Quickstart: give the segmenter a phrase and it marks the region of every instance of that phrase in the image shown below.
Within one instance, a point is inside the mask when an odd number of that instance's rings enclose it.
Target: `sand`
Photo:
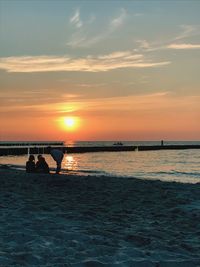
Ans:
[[[89,176],[42,174],[27,174],[23,171],[6,169],[2,167],[0,171],[0,267],[21,266],[47,266],[58,267],[107,266],[162,267],[187,267],[200,266],[200,184],[186,184],[141,180],[133,178],[99,177]]]

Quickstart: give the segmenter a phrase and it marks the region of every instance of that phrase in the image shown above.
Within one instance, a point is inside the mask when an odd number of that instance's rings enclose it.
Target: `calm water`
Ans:
[[[65,155],[63,162],[63,172],[73,173],[87,175],[103,175],[112,176],[110,175],[125,177],[134,177],[144,179],[158,179],[164,181],[175,181],[187,183],[195,183],[200,182],[200,149],[191,149],[189,150],[172,150],[150,151],[117,152],[101,152],[95,153],[73,154]],[[8,156],[6,157],[0,157],[0,164],[11,164],[18,165],[23,169],[28,156]],[[50,167],[55,168],[55,163],[49,155],[44,155]],[[93,142],[82,142],[82,145],[97,145]],[[182,144],[188,143],[192,144],[200,142],[172,142]],[[104,142],[107,146],[109,142]],[[128,142],[132,144],[136,142]],[[147,142],[151,144],[155,142]],[[138,145],[142,143],[141,141]]]
[[[125,145],[130,146],[149,145],[160,145],[161,143],[161,141],[123,141],[117,140],[119,141],[95,141],[97,142],[91,141],[66,141],[64,142],[66,146],[78,146],[82,147],[86,146],[111,146],[115,143],[118,142],[122,142],[124,146]],[[200,145],[200,141],[165,141],[164,139],[164,144],[167,145]]]

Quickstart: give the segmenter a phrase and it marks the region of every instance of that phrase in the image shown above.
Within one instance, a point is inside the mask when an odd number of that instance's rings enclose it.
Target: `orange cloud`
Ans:
[[[167,48],[174,49],[200,49],[200,44],[195,44],[185,43],[179,44],[173,43],[175,44],[171,44],[167,46]]]
[[[154,62],[147,59],[141,54],[135,54],[129,50],[124,52],[115,52],[108,55],[93,57],[95,56],[88,56],[84,58],[72,58],[65,56],[61,57],[55,56],[32,56],[12,57],[0,58],[0,69],[4,69],[8,72],[21,72],[25,73],[32,72],[48,72],[55,71],[53,72],[66,71],[71,71],[94,72],[102,72],[122,68],[143,68],[165,66],[171,63],[168,61],[158,62]]]

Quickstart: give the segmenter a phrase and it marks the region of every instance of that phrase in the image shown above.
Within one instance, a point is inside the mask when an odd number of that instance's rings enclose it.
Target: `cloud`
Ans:
[[[114,52],[112,53],[107,55],[103,55],[98,57],[100,59],[113,59],[125,57],[128,58],[126,57],[132,56],[132,53],[129,51],[116,51],[118,52]],[[138,57],[140,58],[143,56],[141,55],[134,55],[137,59]]]
[[[144,13],[136,13],[132,16],[139,17],[144,16]]]
[[[68,56],[32,56],[10,57],[0,58],[0,69],[6,70],[8,72],[21,72],[25,73],[32,72],[49,72],[68,71],[91,72],[100,72],[118,69],[123,68],[140,68],[155,67],[167,65],[172,62],[167,61],[161,62],[157,62],[151,61],[147,59],[141,54],[135,54],[131,51],[119,51],[121,52],[116,52],[106,55],[94,57],[95,56],[88,56],[84,58],[71,58]]]
[[[170,114],[173,109],[173,115],[175,110],[181,108],[181,113],[186,108],[191,110],[191,112],[195,112],[194,107],[199,110],[199,104],[200,96],[181,96],[175,97],[171,92],[167,91],[159,92],[160,91],[149,94],[133,95],[126,96],[112,97],[106,99],[98,98],[99,99],[84,100],[85,104],[87,101],[87,111],[93,114],[93,112],[102,110],[105,115],[105,109],[107,115],[109,110],[112,112],[116,110],[127,111],[131,112],[132,111],[150,112],[151,111],[155,112],[156,116],[159,116],[161,110],[164,111],[164,110]]]
[[[150,45],[148,41],[146,40],[138,40],[135,42],[139,43],[140,48],[145,49],[150,49]]]
[[[180,26],[182,30],[182,31],[175,39],[175,40],[179,40],[190,37],[190,36],[198,34],[199,33],[198,29],[199,31],[198,27],[197,27],[193,25],[182,25]]]
[[[75,25],[76,28],[80,28],[84,25],[83,24],[80,18],[80,12],[78,8],[75,12],[75,13],[70,19],[70,23],[74,25]]]
[[[78,94],[65,94],[61,96],[68,99],[72,99],[73,97],[73,99],[82,97],[82,95]]]
[[[92,27],[93,27],[94,23],[93,23],[96,18],[94,15],[91,15],[89,19],[89,20],[83,24],[89,28],[83,27],[80,28],[82,29],[77,29],[77,31],[73,33],[70,40],[66,43],[69,46],[74,48],[81,47],[89,47],[107,38],[113,33],[119,29],[123,24],[127,16],[127,14],[126,10],[122,8],[120,11],[120,14],[116,17],[111,19],[109,23],[101,30],[101,29],[98,30],[98,34],[94,34],[90,33],[93,32]],[[77,14],[76,14],[72,17],[75,21],[78,20],[80,14],[77,11]],[[92,26],[91,28],[88,27],[89,25]],[[76,27],[79,28],[81,27]]]
[[[171,44],[167,46],[167,48],[172,49],[200,49],[200,44],[193,44],[187,43],[189,44],[183,43],[184,44],[179,44],[173,43],[175,44]]]
[[[138,40],[135,42],[139,44],[139,49],[137,49],[137,51],[141,51],[150,52],[162,50],[171,49],[197,49],[199,48],[199,44],[183,43],[176,43],[178,42],[176,41],[181,42],[181,40],[187,38],[197,35],[199,35],[199,27],[197,24],[196,26],[192,25],[180,25],[182,26],[178,26],[182,29],[176,37],[165,39],[167,40],[157,41],[151,42],[151,43],[144,39],[142,40]]]
[[[111,24],[110,22],[111,27],[116,28],[120,27],[123,23],[127,15],[127,14],[126,10],[122,8],[120,12],[120,15],[117,17],[111,20]]]

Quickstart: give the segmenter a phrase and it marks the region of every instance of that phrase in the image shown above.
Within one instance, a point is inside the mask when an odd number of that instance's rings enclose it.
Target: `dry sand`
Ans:
[[[182,184],[157,181],[140,180],[133,178],[126,179],[113,177],[78,176],[34,174],[26,174],[25,172],[0,168],[0,263],[0,267],[21,266],[49,266],[56,267],[109,266],[168,267],[187,267],[200,266],[200,184]]]

